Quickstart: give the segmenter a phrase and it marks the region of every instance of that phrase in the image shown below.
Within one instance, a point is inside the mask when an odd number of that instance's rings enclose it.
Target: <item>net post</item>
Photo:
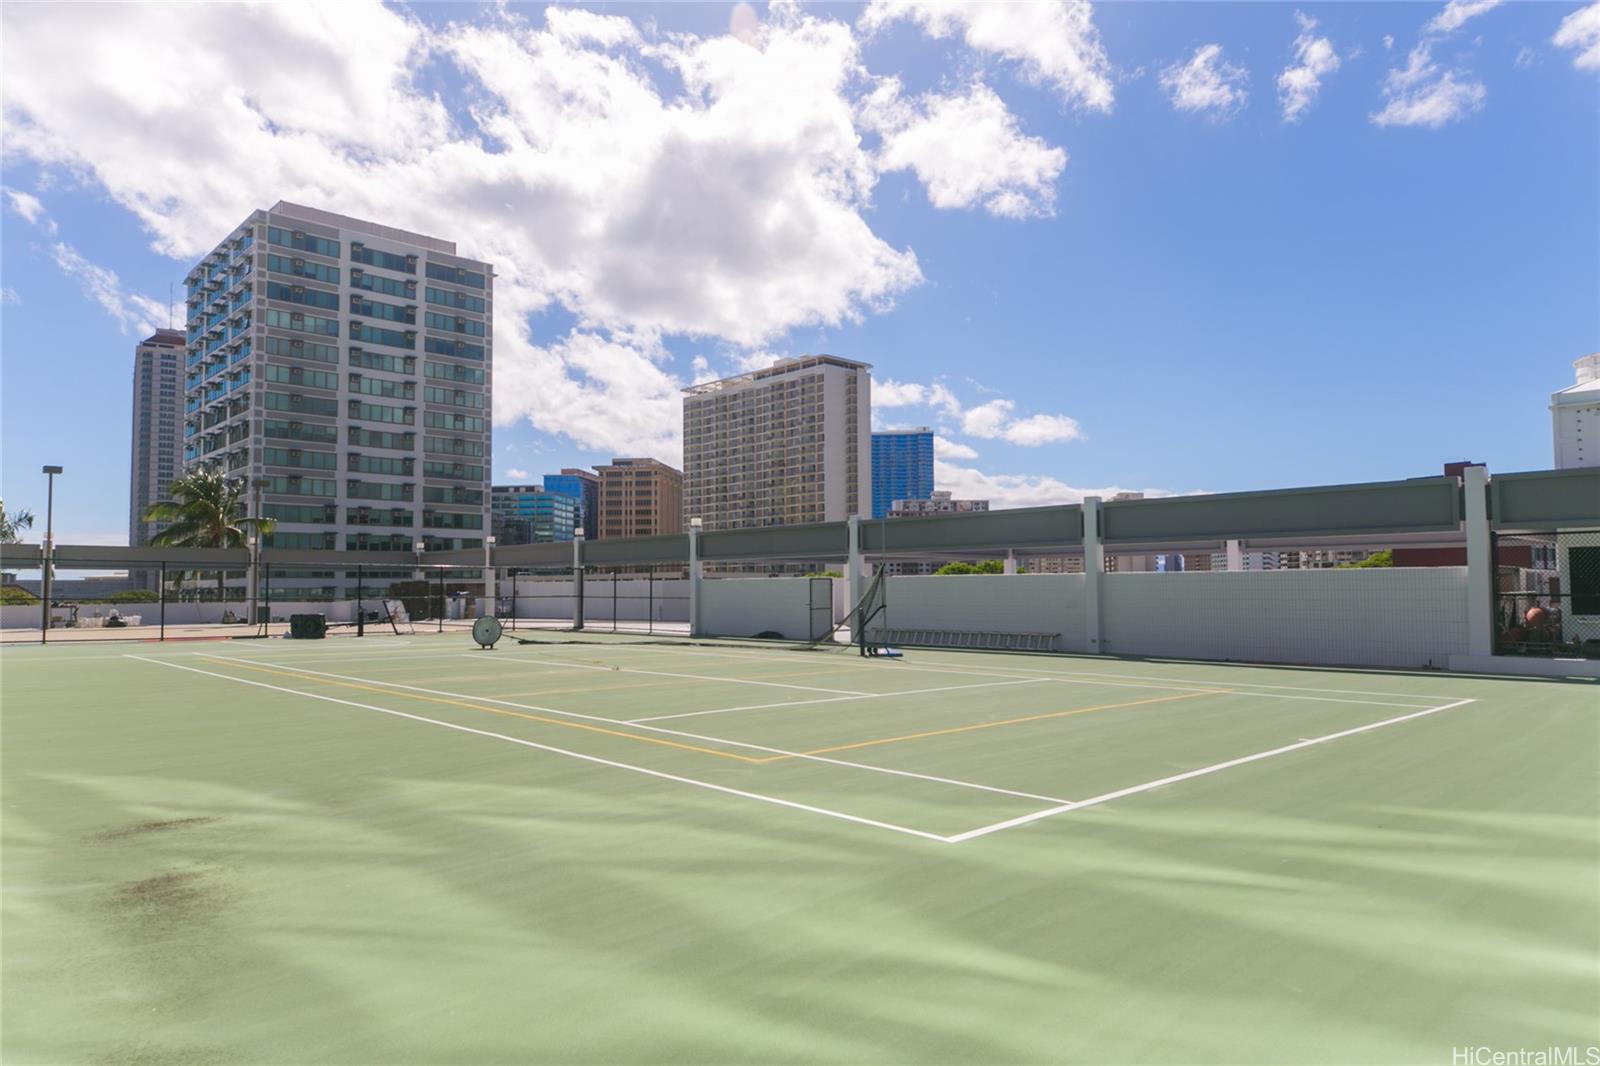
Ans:
[[[516,631],[517,607],[517,583],[518,571],[513,567],[510,571],[511,588],[510,611],[510,627],[512,631]]]
[[[1101,618],[1100,601],[1101,583],[1104,579],[1104,549],[1101,537],[1102,529],[1101,497],[1086,495],[1081,505],[1085,584],[1084,589],[1085,633],[1086,651],[1091,654],[1101,654]]]
[[[583,552],[584,536],[582,530],[575,530],[573,540],[573,554],[572,567],[574,587],[573,600],[573,631],[581,631],[584,627],[584,591]]]
[[[158,600],[159,630],[158,641],[164,642],[165,618],[165,612],[166,600],[165,596],[167,565],[164,559],[160,564],[160,571],[158,581]]]
[[[441,567],[438,571],[438,594],[439,602],[436,614],[436,631],[442,633],[442,624],[446,606],[444,576],[444,572]]]
[[[654,596],[654,566],[652,562],[647,569],[647,634],[653,634]]]
[[[357,607],[356,632],[358,637],[364,637],[364,567],[359,563],[356,568],[357,578]]]
[[[618,589],[619,573],[617,569],[613,569],[612,574],[612,633],[618,632]]]
[[[688,533],[689,627],[690,638],[701,636],[700,615],[699,609],[701,594],[700,539],[702,523],[700,518],[694,516],[690,521]]]
[[[861,577],[861,515],[850,515],[847,520],[847,537],[846,590],[847,600],[853,607],[853,613],[849,621],[852,637],[859,646],[864,646],[865,633],[860,601],[862,591],[860,583]]]
[[[1467,619],[1468,653],[1475,656],[1493,655],[1493,630],[1494,562],[1491,553],[1487,493],[1487,469],[1482,466],[1467,466],[1462,473],[1464,504],[1463,515],[1467,545],[1467,578],[1468,588]]]

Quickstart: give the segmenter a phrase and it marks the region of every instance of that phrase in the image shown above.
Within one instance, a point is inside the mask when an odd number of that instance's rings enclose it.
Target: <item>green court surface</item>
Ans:
[[[398,638],[21,647],[0,651],[0,739],[3,743],[3,1056],[6,1062],[1452,1062],[1452,1051],[1600,1045],[1600,693],[1595,683],[934,651],[869,661],[850,653],[615,640],[476,649],[463,633]]]

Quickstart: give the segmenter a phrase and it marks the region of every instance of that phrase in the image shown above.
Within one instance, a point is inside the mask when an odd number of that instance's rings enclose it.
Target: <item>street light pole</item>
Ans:
[[[63,473],[63,467],[55,465],[44,465],[42,471],[47,477],[47,526],[44,540],[43,563],[41,578],[42,622],[41,643],[47,643],[51,619],[51,593],[54,553],[53,530],[53,479],[55,475]]]
[[[266,478],[253,478],[251,482],[252,486],[252,500],[251,517],[256,520],[251,529],[248,538],[250,553],[248,612],[247,623],[252,626],[258,625],[258,601],[260,576],[261,538],[259,523],[261,516],[261,494]]]

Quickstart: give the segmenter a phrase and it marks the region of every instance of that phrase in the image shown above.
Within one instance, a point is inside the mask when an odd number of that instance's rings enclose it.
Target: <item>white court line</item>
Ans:
[[[627,720],[629,724],[639,725],[645,723],[699,716],[743,711],[812,705],[839,702],[852,702],[861,700],[938,693],[974,689],[1039,683],[1047,679],[1024,678],[1000,681],[892,692],[863,694],[858,696],[841,696],[818,699],[719,708]]]
[[[401,683],[343,675],[284,663],[262,662],[263,665],[334,679],[405,690],[436,696],[490,703],[513,708],[614,725],[628,724],[645,731],[714,742],[728,746],[758,751],[800,760],[826,763],[894,776],[918,779],[970,789],[1056,803],[1068,802],[1059,798],[931,775],[797,752],[750,743],[684,732],[668,728],[652,726],[487,696],[439,690]]]
[[[1081,800],[1064,804],[943,838],[950,843],[959,843],[993,833],[1027,824],[1065,812],[1077,810],[1155,789],[1166,785],[1207,775],[1327,742],[1453,709],[1476,701],[1472,699],[1462,699],[1453,702],[1326,735],[1303,740],[1290,744]]]
[[[950,842],[949,838],[933,833],[824,808],[728,787],[621,762],[606,759],[506,735],[369,704],[284,687],[135,655],[127,655],[126,658],[288,694],[367,710],[437,726],[456,731],[503,741],[521,746],[696,787],[943,843]]]
[[[714,676],[648,670],[633,668],[604,666],[559,662],[543,659],[494,659],[490,661],[523,666],[551,666],[559,668],[659,676],[804,691],[821,692],[851,696],[863,696],[872,694],[859,691]],[[477,659],[479,655],[469,652],[462,652],[463,657]]]
[[[1304,686],[1285,686],[1256,683],[1182,678],[1169,680],[1153,675],[1132,675],[1091,671],[1059,672],[1046,671],[1030,673],[1008,667],[1005,673],[979,668],[919,665],[902,661],[889,668],[898,671],[912,671],[1018,679],[1055,680],[1064,683],[1159,689],[1169,691],[1217,691],[1217,685],[1238,688],[1256,688],[1308,693],[1335,693],[1339,695],[1367,695],[1394,696],[1412,700],[1435,699],[1437,694],[1378,692],[1362,690],[1326,689]],[[1278,691],[1255,693],[1265,698],[1309,700],[1401,708],[1422,709],[1420,704],[1345,699],[1326,695],[1285,695]],[[786,663],[787,658],[759,652],[746,652],[742,649],[730,649],[747,659]],[[675,654],[689,653],[706,654],[706,649],[649,647],[637,649]],[[872,665],[846,659],[838,664],[840,669],[873,669]],[[961,649],[925,649],[940,652]],[[1239,669],[1254,669],[1240,664]]]

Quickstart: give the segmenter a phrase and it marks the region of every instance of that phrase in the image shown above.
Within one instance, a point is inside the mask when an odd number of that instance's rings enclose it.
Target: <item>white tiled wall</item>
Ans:
[[[902,629],[942,629],[993,632],[1060,633],[1056,651],[1084,652],[1084,575],[1022,575],[901,576],[887,578],[887,627]]]
[[[1295,663],[1445,668],[1448,655],[1467,653],[1467,583],[1465,567],[1240,572],[1105,574],[1101,587],[1102,649],[1109,654]]]
[[[819,591],[814,626],[810,607],[811,581],[824,579],[796,578],[705,578],[701,584],[700,622],[702,632],[708,636],[747,637],[770,630],[792,640],[806,640],[824,634],[832,622],[832,591]]]

